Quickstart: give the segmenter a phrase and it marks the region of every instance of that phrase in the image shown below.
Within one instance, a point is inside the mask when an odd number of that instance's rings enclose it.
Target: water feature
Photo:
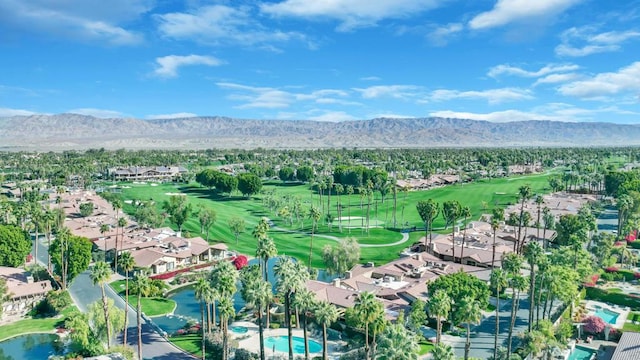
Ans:
[[[7,360],[13,359],[17,360],[26,359],[46,359],[52,355],[63,355],[65,346],[63,342],[57,335],[51,334],[29,334],[22,335],[0,342],[0,359]]]
[[[167,333],[172,334],[185,326],[190,320],[200,322],[201,318],[200,305],[195,299],[194,288],[189,286],[178,290],[168,296],[176,302],[177,306],[172,315],[159,316],[152,319],[154,323]],[[269,281],[275,286],[276,277],[273,269],[279,258],[273,258],[269,260],[267,265]],[[234,307],[237,313],[246,305],[239,292],[234,295]],[[323,279],[327,278],[330,282],[331,277],[328,277],[322,270],[319,275],[319,278]],[[249,265],[257,265],[259,260],[253,259],[249,261]]]
[[[591,349],[582,347],[580,346],[576,346],[572,353],[570,355],[567,360],[588,360],[592,359],[592,358],[596,352],[596,351]]]
[[[235,333],[236,334],[244,334],[248,332],[248,328],[245,326],[231,326],[230,328],[231,332]]]
[[[599,317],[606,322],[610,324],[615,325],[620,314],[614,311],[602,308],[597,308],[594,314],[594,315]]]
[[[266,337],[264,345],[266,349],[274,349],[281,352],[289,352],[288,341],[288,336],[274,336],[272,337]],[[304,354],[304,338],[300,337],[292,337],[293,345],[293,352],[296,354]],[[316,341],[312,340],[308,340],[309,353],[317,353],[322,351],[322,345]]]

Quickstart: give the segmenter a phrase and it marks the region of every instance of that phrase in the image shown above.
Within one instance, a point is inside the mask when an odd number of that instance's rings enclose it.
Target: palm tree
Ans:
[[[452,262],[456,263],[455,262],[455,230],[456,226],[455,222],[459,216],[461,207],[460,204],[457,200],[452,200],[448,201],[444,201],[442,209],[443,215],[446,220],[447,224],[451,224],[452,228],[452,233],[451,237],[452,245]]]
[[[223,353],[222,360],[227,360],[229,355],[228,334],[228,325],[229,321],[235,314],[235,310],[233,306],[233,301],[231,297],[222,297],[219,302],[218,308],[220,313],[220,327],[222,332],[223,338]]]
[[[351,207],[350,204],[351,200],[351,196],[354,192],[354,187],[351,185],[347,185],[345,190],[347,197],[348,203],[347,207],[348,213],[347,215],[348,219],[348,231],[349,235],[351,232],[351,228],[350,224],[351,220],[350,211]]]
[[[107,340],[107,348],[110,348],[111,340],[111,329],[109,319],[109,309],[106,295],[105,290],[105,284],[110,278],[112,272],[109,266],[106,262],[100,261],[95,264],[90,273],[90,277],[94,285],[99,284],[101,288],[102,294],[103,309],[104,313],[106,330]]]
[[[521,239],[521,232],[523,224],[522,223],[524,211],[524,205],[526,201],[530,199],[532,195],[532,191],[530,185],[527,184],[519,187],[519,196],[521,201],[520,208],[519,224],[518,225],[517,241],[514,244],[514,252],[519,252],[519,243],[525,239]]]
[[[553,229],[555,225],[555,217],[551,212],[551,211],[548,207],[544,207],[542,211],[543,211],[543,218],[544,224],[543,233],[544,243],[543,248],[546,250],[548,246],[548,242],[546,236],[546,231],[549,229]]]
[[[496,293],[496,311],[495,318],[494,345],[494,353],[493,358],[497,360],[498,339],[500,318],[499,314],[500,308],[500,296],[503,289],[505,289],[508,284],[507,273],[500,268],[493,268],[490,278],[490,284],[491,288],[495,289]]]
[[[263,311],[271,303],[272,293],[271,284],[264,280],[261,275],[258,277],[253,277],[250,271],[244,271],[241,273],[242,287],[241,294],[245,302],[248,307],[254,306],[257,311],[259,335],[260,347],[260,360],[265,360],[264,343],[264,324],[262,318]]]
[[[123,345],[127,344],[128,312],[129,306],[128,307],[129,299],[129,272],[134,269],[135,265],[135,261],[130,252],[126,251],[128,252],[123,252],[120,256],[120,264],[121,268],[125,271],[125,297],[126,301],[125,310],[125,321],[124,328]]]
[[[516,253],[509,253],[504,256],[502,264],[503,264],[503,268],[509,277],[510,285],[512,289],[511,319],[509,330],[507,349],[507,357],[508,359],[511,353],[513,329],[515,324],[516,312],[518,304],[517,300],[519,293],[523,286],[526,288],[526,281],[520,274],[522,266],[524,260],[522,256]]]
[[[533,309],[535,302],[535,294],[536,272],[536,268],[540,258],[544,256],[544,252],[538,241],[528,243],[524,249],[524,255],[529,265],[530,269],[529,297],[529,308],[528,327],[528,331],[532,331],[533,317]]]
[[[124,217],[120,217],[117,222],[117,227],[119,227],[121,236],[120,246],[122,246],[122,244],[124,240],[124,229],[127,225],[128,223],[126,218]],[[116,250],[115,254],[116,258],[117,259],[119,247],[118,249],[117,241],[116,243]],[[117,270],[117,260],[115,264],[116,266],[116,272]]]
[[[339,231],[342,232],[342,210],[341,199],[341,195],[344,191],[345,190],[343,185],[337,182],[334,186],[337,197],[338,195],[337,202],[337,215],[339,219]]]
[[[479,323],[482,317],[482,311],[479,302],[475,299],[469,296],[465,296],[461,301],[459,308],[459,315],[462,322],[466,323],[466,327],[467,329],[466,333],[465,352],[464,359],[467,360],[469,359],[469,352],[471,344],[470,339],[470,334],[471,330],[470,325]]]
[[[389,360],[418,360],[418,354],[417,350],[419,349],[417,337],[415,334],[409,331],[400,324],[393,324],[395,325],[388,326],[382,333],[380,337],[380,351],[378,354],[382,359]]]
[[[140,271],[135,276],[132,284],[133,286],[133,290],[137,295],[137,324],[138,346],[138,359],[143,359],[142,354],[142,323],[141,316],[142,312],[141,307],[141,298],[144,296],[148,296],[151,291],[152,287],[151,281],[144,271]]]
[[[323,334],[323,360],[328,360],[327,339],[327,327],[334,323],[338,319],[339,313],[336,307],[326,301],[320,301],[317,305],[314,312],[315,320],[322,326]]]
[[[310,270],[311,268],[312,261],[313,247],[313,243],[314,233],[316,229],[318,221],[319,220],[321,216],[321,212],[316,208],[312,206],[310,207],[308,216],[312,221],[311,233],[311,237],[309,253],[308,269]]]
[[[39,230],[41,230],[43,219],[43,214],[41,206],[37,203],[33,203],[30,207],[30,211],[31,221],[32,221],[35,234],[34,247],[34,254],[35,262],[37,263],[38,256],[38,252]]]
[[[384,310],[382,303],[378,300],[372,292],[365,291],[360,293],[354,303],[354,310],[360,322],[364,324],[365,336],[365,349],[366,359],[368,360],[370,356],[369,337],[369,327],[377,318],[383,314]]]
[[[275,274],[278,276],[277,287],[278,292],[281,293],[284,299],[285,311],[285,322],[287,326],[289,345],[289,360],[293,360],[293,344],[292,339],[293,337],[291,323],[291,303],[292,295],[304,289],[305,283],[309,275],[308,271],[298,262],[294,262],[292,258],[288,257],[282,257],[278,262],[274,268]]]
[[[116,224],[115,245],[115,267],[117,270],[118,266],[117,262],[118,250],[118,237],[119,215],[119,211],[122,207],[123,205],[122,201],[118,198],[114,198],[113,200],[112,198],[112,207],[113,209],[116,213]]]
[[[196,299],[200,304],[201,320],[201,328],[202,336],[201,343],[202,359],[205,359],[206,352],[205,337],[206,337],[205,332],[206,331],[204,307],[205,295],[210,285],[206,278],[200,277],[197,281],[195,285],[195,290],[194,294]]]
[[[299,291],[294,295],[293,306],[301,312],[303,313],[302,322],[304,342],[305,352],[305,360],[309,360],[308,336],[307,331],[307,321],[309,316],[309,312],[315,308],[316,302],[315,294],[307,289],[303,289]]]
[[[442,327],[442,320],[447,318],[451,309],[452,304],[452,300],[444,290],[437,290],[429,299],[427,303],[428,309],[430,315],[436,318],[436,331],[437,329],[436,343],[439,344],[441,339]]]
[[[261,260],[261,267],[263,275],[265,281],[269,281],[268,276],[268,263],[269,259],[277,255],[278,253],[275,243],[272,239],[267,237],[263,239],[259,240],[258,245],[256,249],[256,257]]]
[[[454,360],[456,359],[454,350],[453,350],[451,346],[447,344],[438,343],[433,349],[431,353],[433,360]]]
[[[52,228],[54,224],[55,219],[54,212],[49,209],[47,209],[44,214],[43,217],[44,225],[47,232],[47,238],[48,248],[52,247],[51,246]],[[51,256],[49,252],[48,255],[47,268],[50,273],[52,273],[52,269]]]
[[[437,216],[439,211],[439,206],[437,202],[433,201],[433,199],[429,199],[425,201],[423,200],[418,202],[416,205],[418,212],[421,218],[425,224],[425,240],[424,242],[425,250],[429,252],[431,247],[432,225],[434,220]],[[427,246],[427,238],[429,234],[429,240],[429,246]]]
[[[469,207],[465,206],[461,210],[460,216],[464,218],[463,224],[464,224],[463,234],[461,250],[460,258],[460,262],[462,265],[463,259],[464,248],[466,236],[467,223],[467,219],[472,216],[471,211]]]
[[[216,302],[220,297],[217,290],[210,285],[206,290],[204,294],[204,300],[206,308],[207,322],[207,333],[210,334],[213,327],[217,326],[216,323],[216,313],[215,306]]]
[[[535,202],[537,206],[537,223],[536,221],[537,232],[536,236],[538,240],[540,237],[541,215],[541,207],[544,202],[544,199],[542,195],[537,195],[535,199]]]

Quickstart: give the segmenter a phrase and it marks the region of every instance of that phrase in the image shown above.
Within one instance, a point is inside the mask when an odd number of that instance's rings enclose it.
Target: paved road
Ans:
[[[157,333],[149,322],[143,321],[142,327],[143,357],[146,359],[158,359],[162,360],[177,359],[195,359],[190,355],[185,353]],[[76,277],[69,287],[69,292],[72,298],[80,310],[85,312],[90,304],[101,299],[101,288],[93,284],[89,276],[90,272],[87,270]],[[134,308],[129,307],[127,343],[137,351],[137,314]],[[47,247],[45,239],[42,237],[38,243],[38,260],[42,265],[46,266],[47,262]],[[108,297],[114,300],[115,305],[120,309],[124,309],[125,303],[123,299],[115,293],[108,285],[105,289]],[[122,342],[122,334],[119,334],[117,342]]]

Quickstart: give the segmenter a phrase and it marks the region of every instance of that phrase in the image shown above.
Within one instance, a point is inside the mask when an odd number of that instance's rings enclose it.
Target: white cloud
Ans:
[[[21,109],[4,108],[0,107],[0,117],[24,116],[34,115],[39,113],[37,113],[32,111]]]
[[[309,18],[307,19],[328,18],[342,22],[337,29],[341,31],[346,31],[361,27],[374,26],[378,22],[384,19],[409,17],[414,15],[437,7],[442,1],[434,0],[328,0],[286,0],[276,3],[264,3],[260,6],[261,12],[275,16]]]
[[[451,38],[462,31],[463,31],[464,27],[461,23],[452,23],[444,26],[438,27],[436,28],[427,35],[427,37],[432,44],[439,46],[443,46],[447,44]]]
[[[258,87],[226,82],[220,82],[215,85],[221,88],[234,91],[227,97],[231,100],[242,102],[237,108],[245,109],[250,108],[264,108],[268,109],[283,108],[287,108],[296,103],[350,105],[362,105],[348,99],[350,95],[347,91],[332,89],[322,89],[309,92],[294,92],[278,88],[270,87]]]
[[[500,89],[494,89],[479,91],[469,91],[447,90],[445,89],[432,91],[427,98],[428,101],[447,101],[457,99],[479,99],[488,101],[489,104],[495,104],[509,101],[526,100],[532,99],[534,98],[529,90],[514,88],[502,88]]]
[[[637,92],[640,91],[640,61],[620,69],[616,72],[608,72],[598,74],[589,79],[572,82],[561,86],[558,91],[564,95],[587,99],[603,100],[610,96],[614,95]]]
[[[487,75],[494,78],[500,75],[509,75],[525,77],[539,77],[554,73],[558,73],[565,72],[574,71],[580,68],[578,65],[572,64],[550,64],[543,67],[536,71],[531,71],[525,70],[521,68],[505,64],[501,64],[494,67],[490,69]]]
[[[181,12],[156,15],[159,25],[159,32],[166,37],[177,39],[188,39],[207,44],[217,44],[221,43],[237,45],[263,45],[270,50],[278,50],[274,47],[267,43],[284,42],[296,39],[301,40],[306,39],[302,34],[295,32],[287,32],[267,29],[257,21],[250,8],[245,6],[233,7],[222,5],[213,5],[199,8],[189,12]]]
[[[538,79],[532,86],[536,86],[542,84],[552,84],[563,83],[571,81],[578,79],[580,75],[573,73],[564,73],[562,74],[551,74],[544,77]]]
[[[384,97],[401,98],[409,98],[418,96],[418,91],[421,89],[417,86],[411,85],[382,85],[378,86],[373,86],[365,88],[354,88],[354,90],[360,93],[363,98],[368,99]]]
[[[624,31],[613,31],[597,33],[595,28],[591,26],[573,27],[566,30],[560,35],[561,43],[555,49],[555,53],[560,56],[575,57],[580,57],[598,53],[617,51],[621,49],[621,44],[629,40],[640,38],[640,32],[632,30]]]
[[[365,81],[380,81],[381,79],[380,77],[374,76],[369,76],[365,77],[361,77],[360,80]]]
[[[91,116],[99,118],[119,118],[127,116],[121,112],[113,110],[102,109],[90,108],[79,108],[77,109],[72,109],[65,112],[67,113],[78,114],[82,115]]]
[[[156,58],[157,67],[154,71],[154,74],[161,77],[176,77],[178,74],[178,69],[183,66],[203,65],[210,66],[220,66],[223,62],[216,58],[211,56],[205,56],[192,54],[185,56],[172,55]]]
[[[326,111],[321,114],[307,117],[308,120],[318,121],[331,122],[349,121],[353,120],[357,120],[357,118],[342,111]]]
[[[184,112],[178,112],[180,113],[159,114],[149,115],[145,118],[155,120],[167,119],[188,118],[193,117],[197,117],[198,115],[194,113]]]
[[[563,12],[582,0],[498,0],[493,9],[489,11],[481,13],[474,17],[469,23],[470,29],[485,29],[497,27],[524,20],[530,21],[532,18],[551,17]]]
[[[532,119],[540,120],[549,119],[538,114],[520,111],[518,110],[507,110],[488,113],[481,113],[461,112],[447,110],[431,112],[428,116],[436,117],[451,118],[455,118],[496,122],[506,122],[517,121],[534,120]]]
[[[124,28],[118,25],[136,19],[152,8],[152,2],[148,0],[114,0],[110,1],[96,0],[76,0],[58,1],[36,0],[31,1],[11,0],[2,0],[0,4],[0,21],[3,25],[29,32],[33,32],[50,36],[60,36],[85,41],[103,41],[112,45],[131,45],[140,43],[144,38],[141,34]]]

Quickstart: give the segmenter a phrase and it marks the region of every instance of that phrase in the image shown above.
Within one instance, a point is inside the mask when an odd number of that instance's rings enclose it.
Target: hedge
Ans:
[[[595,300],[629,307],[636,310],[640,310],[640,297],[633,295],[629,295],[621,293],[612,293],[606,290],[601,289],[593,287],[586,287],[586,298],[591,300]]]

